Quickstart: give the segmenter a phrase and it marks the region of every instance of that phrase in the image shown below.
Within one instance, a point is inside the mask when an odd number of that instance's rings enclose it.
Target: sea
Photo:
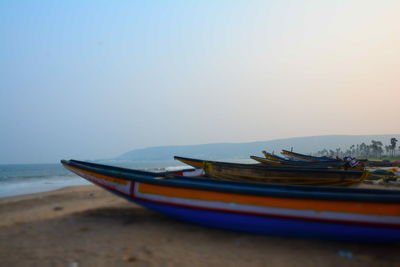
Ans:
[[[5,165],[0,165],[0,198],[49,191],[54,190],[68,186],[83,185],[87,185],[91,183],[64,168],[60,163],[55,163],[53,164],[27,164]],[[96,163],[128,168],[150,171],[159,172],[167,170],[174,170],[188,168],[188,166],[176,161],[134,161],[136,162],[108,160],[109,161],[96,161]]]

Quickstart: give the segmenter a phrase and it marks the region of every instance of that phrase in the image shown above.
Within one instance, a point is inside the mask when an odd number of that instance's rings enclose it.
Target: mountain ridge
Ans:
[[[116,160],[130,160],[134,161],[149,160],[166,160],[173,159],[173,155],[182,156],[212,159],[225,159],[229,158],[234,159],[242,159],[247,158],[251,155],[261,155],[261,150],[273,151],[278,152],[282,149],[292,149],[297,152],[309,154],[314,153],[325,148],[328,149],[334,149],[339,148],[344,149],[349,148],[352,144],[357,145],[363,143],[370,144],[372,140],[380,141],[385,145],[390,144],[390,138],[394,137],[400,140],[400,134],[383,134],[381,135],[333,135],[311,136],[289,138],[277,139],[266,141],[260,141],[236,143],[231,143],[227,142],[221,143],[215,143],[192,145],[181,145],[157,146],[131,150],[113,159]]]

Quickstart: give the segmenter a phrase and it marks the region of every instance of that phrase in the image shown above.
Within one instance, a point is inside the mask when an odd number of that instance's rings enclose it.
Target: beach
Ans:
[[[302,239],[257,235],[213,229],[194,225],[170,218],[136,205],[95,186],[86,185],[68,187],[53,191],[0,199],[0,266],[189,266],[349,266],[394,266],[400,262],[400,244],[374,244]]]

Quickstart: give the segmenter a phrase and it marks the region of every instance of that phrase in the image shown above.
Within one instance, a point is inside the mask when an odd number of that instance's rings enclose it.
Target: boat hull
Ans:
[[[265,187],[259,188],[250,184],[226,183],[210,182],[200,179],[198,183],[196,178],[182,179],[182,185],[176,177],[171,179],[144,172],[124,172],[118,168],[94,168],[90,165],[63,163],[66,168],[113,193],[145,207],[185,221],[210,227],[261,234],[312,238],[374,242],[400,242],[400,196],[394,196],[394,201],[378,202],[385,199],[386,195],[376,196],[376,201],[353,201],[350,194],[347,200],[337,199],[332,194],[332,199],[296,198],[286,198],[269,195],[265,196],[256,194],[265,191],[274,192],[274,188]],[[252,188],[253,193],[240,193],[245,186]],[[289,195],[294,195],[299,192],[299,187],[294,187],[292,194],[289,186]],[[330,192],[341,190],[332,188],[332,190],[323,190],[322,198]],[[350,193],[359,191],[346,190]],[[201,188],[193,188],[194,184]]]
[[[138,200],[134,198],[127,198],[131,201],[150,209],[185,221],[191,223],[215,228],[258,234],[291,237],[321,239],[326,239],[343,241],[380,242],[398,242],[400,233],[399,229],[364,226],[319,222],[260,216],[228,212],[224,212],[201,209],[186,208],[174,205],[147,202]]]

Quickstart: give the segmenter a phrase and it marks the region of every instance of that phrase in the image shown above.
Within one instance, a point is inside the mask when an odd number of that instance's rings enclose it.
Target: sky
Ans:
[[[400,134],[399,108],[400,96],[400,1],[318,1],[239,1],[84,1],[43,1],[0,0],[0,164],[27,163],[52,163],[64,158],[94,159],[112,158],[131,150],[153,146],[198,144],[222,142],[251,142],[293,137],[335,134]]]

